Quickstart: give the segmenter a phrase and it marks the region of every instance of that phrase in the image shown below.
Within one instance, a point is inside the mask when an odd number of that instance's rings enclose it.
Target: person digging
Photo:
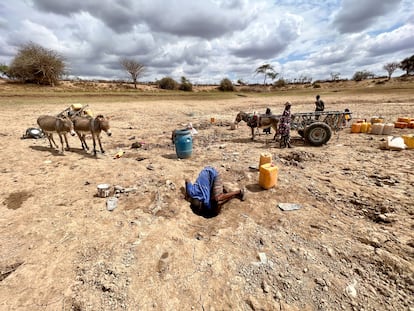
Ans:
[[[220,212],[222,205],[230,200],[234,198],[238,198],[243,202],[246,198],[246,192],[244,188],[236,191],[231,191],[227,192],[224,188],[222,178],[220,172],[215,168],[211,166],[206,166],[199,174],[194,184],[193,185],[189,179],[185,179],[185,198],[190,204],[191,209],[198,215],[210,217],[217,216]]]

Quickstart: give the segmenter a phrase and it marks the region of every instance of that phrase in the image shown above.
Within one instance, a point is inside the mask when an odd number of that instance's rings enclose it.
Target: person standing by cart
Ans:
[[[291,105],[290,101],[285,103],[285,108],[283,112],[282,116],[279,121],[278,133],[280,134],[280,148],[284,148],[289,147],[287,148],[292,148],[292,146],[290,142],[290,129],[291,117],[291,113],[290,108],[291,110]]]
[[[319,118],[319,116],[318,112],[323,112],[325,108],[323,100],[320,97],[320,95],[316,95],[315,108],[315,112],[317,112],[316,116],[316,120],[320,119]]]
[[[267,134],[271,134],[271,127],[263,129],[263,131],[267,136]],[[265,114],[267,116],[271,116],[272,114],[271,109],[269,108],[267,108]]]

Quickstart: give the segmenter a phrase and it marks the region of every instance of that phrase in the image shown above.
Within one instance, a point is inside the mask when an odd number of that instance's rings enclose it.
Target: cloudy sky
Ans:
[[[9,65],[21,45],[32,42],[57,52],[65,58],[70,77],[86,79],[128,79],[128,75],[120,66],[120,58],[134,59],[147,67],[141,81],[154,81],[168,75],[179,81],[183,75],[194,83],[219,83],[223,77],[253,83],[262,82],[263,77],[254,74],[256,68],[267,63],[272,65],[281,78],[292,79],[306,76],[314,79],[330,79],[332,73],[339,73],[341,78],[351,78],[356,71],[367,70],[379,75],[387,75],[382,66],[390,62],[399,61],[414,54],[414,0],[167,0],[0,0],[0,63]],[[403,71],[396,71],[394,75],[401,75]]]

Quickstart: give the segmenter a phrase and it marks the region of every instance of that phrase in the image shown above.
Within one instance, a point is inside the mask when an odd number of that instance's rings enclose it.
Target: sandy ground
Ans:
[[[323,147],[312,147],[295,140],[293,149],[281,149],[263,134],[251,142],[249,128],[243,123],[233,132],[229,126],[239,110],[264,112],[267,106],[275,113],[282,113],[284,100],[277,101],[249,96],[218,102],[194,101],[165,101],[103,104],[93,103],[88,106],[94,111],[111,117],[112,137],[101,136],[106,153],[95,156],[83,151],[76,136],[68,138],[72,149],[62,154],[50,148],[46,139],[20,139],[27,127],[36,126],[36,117],[46,112],[54,115],[67,107],[56,105],[28,105],[2,108],[0,119],[1,176],[0,205],[0,310],[335,310],[414,310],[414,252],[413,221],[414,192],[414,150],[392,151],[378,149],[384,136],[350,133],[349,128],[337,133]],[[213,165],[222,170],[225,181],[248,190],[247,201],[232,200],[224,206],[221,214],[213,218],[204,218],[193,213],[180,192],[185,177],[194,180],[205,165]],[[379,115],[392,122],[399,116],[414,115],[414,97],[408,102],[388,102],[373,94],[364,98],[342,99],[324,98],[327,110],[352,109],[355,118]],[[192,158],[179,160],[170,139],[172,131],[190,122],[199,129],[194,139]],[[279,170],[277,187],[263,191],[258,185],[258,172],[248,167],[258,164],[262,152],[270,152]],[[106,209],[106,199],[97,197],[96,187],[101,182],[137,190],[119,195],[118,207],[111,212]],[[292,112],[313,111],[313,99],[308,104],[295,102],[295,98],[285,98],[293,102]],[[298,203],[302,209],[282,212],[277,203]],[[143,142],[142,148],[130,149],[133,142]],[[395,128],[394,135],[414,132]],[[121,149],[126,152],[120,159],[112,158]],[[209,123],[212,116],[217,120],[214,124]]]

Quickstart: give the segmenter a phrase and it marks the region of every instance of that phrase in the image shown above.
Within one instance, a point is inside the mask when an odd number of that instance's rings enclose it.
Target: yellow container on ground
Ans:
[[[367,133],[368,129],[368,123],[366,122],[362,122],[360,128],[360,132],[363,133]]]
[[[272,163],[272,157],[271,153],[267,153],[267,152],[265,153],[261,153],[260,156],[259,167],[263,165],[263,164]]]
[[[409,134],[407,135],[402,135],[402,137],[404,140],[405,145],[407,146],[407,149],[414,149],[414,134]]]
[[[372,124],[377,123],[382,123],[384,122],[384,118],[375,116],[371,118],[371,122]]]
[[[271,163],[267,163],[260,166],[259,175],[259,185],[266,190],[276,186],[277,184],[278,172],[278,168],[275,164]]]

